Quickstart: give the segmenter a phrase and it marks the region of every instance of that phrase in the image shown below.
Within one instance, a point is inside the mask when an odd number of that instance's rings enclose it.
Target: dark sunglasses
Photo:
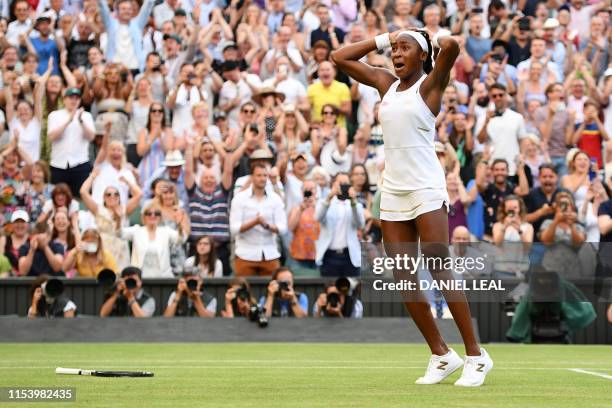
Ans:
[[[163,113],[163,109],[151,109],[150,112],[153,113]]]
[[[148,217],[150,216],[161,217],[161,211],[146,211],[145,210],[144,215]]]
[[[111,196],[115,197],[119,197],[119,193],[117,192],[107,192],[103,195],[106,197],[111,197]]]
[[[496,98],[500,98],[504,97],[504,94],[502,93],[498,93],[500,94],[491,94],[491,98],[496,99]]]
[[[323,111],[323,115],[336,115],[335,112],[331,111]]]
[[[253,110],[249,109],[243,109],[242,112],[246,114],[253,114],[256,112],[253,108]]]

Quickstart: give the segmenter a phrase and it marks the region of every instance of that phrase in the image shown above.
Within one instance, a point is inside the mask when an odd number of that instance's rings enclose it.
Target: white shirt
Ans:
[[[380,101],[380,95],[377,89],[360,83],[358,85],[358,91],[360,96],[359,101],[358,120],[359,124],[363,124],[368,118],[368,124],[372,124],[374,119],[373,117],[374,107],[377,102]]]
[[[94,122],[92,116],[89,112],[85,111],[81,115],[83,124],[79,123],[79,119],[76,115],[57,140],[51,143],[51,156],[50,165],[55,168],[64,169],[82,164],[89,161],[89,147],[90,141],[86,137],[82,125],[91,130],[92,134],[95,132]],[[70,117],[70,113],[65,109],[61,109],[50,113],[48,117],[48,134],[66,123]]]
[[[19,48],[19,36],[22,34],[26,34],[29,30],[32,24],[31,20],[27,19],[22,23],[16,20],[8,24],[7,30],[5,36],[6,40],[12,45]]]
[[[182,137],[185,130],[189,130],[193,124],[192,107],[202,101],[203,101],[196,86],[191,86],[189,90],[184,84],[181,84],[178,89],[173,112],[172,129],[174,133],[177,137]]]
[[[302,74],[304,66],[304,62],[302,58],[301,54],[298,49],[289,47],[287,50],[287,55],[293,63],[301,69],[296,73],[290,65],[289,70],[289,77],[298,80],[302,77]],[[269,74],[265,68],[267,63],[280,57],[284,55],[284,54],[277,50],[271,48],[266,54],[262,62],[262,66],[266,72],[262,73],[262,77],[268,76]]]
[[[131,70],[140,68],[135,52],[130,34],[128,24],[118,24],[118,29],[116,37],[116,48],[114,60],[115,63],[119,63]]]
[[[230,127],[237,127],[238,123],[238,117],[240,110],[240,105],[245,102],[251,99],[252,95],[251,89],[245,81],[242,79],[237,83],[230,81],[225,81],[220,91],[219,98],[219,105],[224,105],[228,103],[238,96],[240,97],[241,103],[226,114],[228,119]]]
[[[218,259],[216,259],[214,267],[214,270],[212,274],[212,277],[222,277],[223,275],[222,270],[223,272],[223,267],[222,262]],[[184,267],[187,268],[194,268],[196,260],[195,256],[191,256],[185,260]],[[209,277],[211,276],[201,274],[205,271],[202,271],[198,266],[198,270],[200,273],[200,277],[205,278]],[[211,271],[206,271],[207,274]]]
[[[178,232],[168,227],[162,226],[158,226],[155,233],[155,239],[151,241],[147,228],[140,225],[136,225],[121,229],[121,238],[132,241],[132,248],[131,265],[141,268],[143,272],[141,277],[145,278],[174,277],[170,263],[170,245],[175,244],[180,242]]]
[[[166,1],[158,5],[153,8],[153,14],[155,25],[159,30],[164,22],[169,21],[173,19],[175,14],[175,10],[170,7]],[[182,7],[182,1],[181,4]]]
[[[258,225],[244,232],[240,232],[241,226],[261,215],[267,223],[274,225],[278,228],[278,234],[283,235],[287,230],[287,218],[282,199],[276,194],[265,194],[260,200],[253,195],[253,187],[249,188],[236,194],[231,203],[230,218],[230,232],[235,238],[235,255],[244,260],[253,261],[274,260],[280,257],[277,244],[277,234],[265,229],[262,225]]]
[[[40,122],[34,116],[25,127],[18,118],[14,117],[9,126],[10,133],[12,138],[16,129],[19,133],[19,147],[25,151],[29,155],[33,162],[38,161],[40,157],[40,135],[41,129]]]
[[[503,115],[491,118],[487,126],[487,133],[492,146],[494,149],[491,155],[491,159],[503,158],[508,162],[509,168],[509,175],[514,176],[516,173],[516,157],[520,154],[519,141],[526,136],[525,123],[522,115],[508,108],[504,111]],[[476,128],[482,128],[483,123],[479,123]],[[484,121],[484,117],[479,120]]]
[[[293,78],[290,77],[278,83],[275,88],[276,91],[284,94],[285,98],[284,103],[291,104],[298,104],[300,98],[306,98],[307,96],[306,88],[304,86],[301,82]],[[270,78],[265,81],[264,82],[263,86],[274,86],[274,78]]]
[[[347,238],[349,230],[349,224],[352,220],[353,216],[350,200],[340,200],[336,199],[337,212],[339,216],[336,223],[333,226],[333,230],[332,239],[329,248],[332,250],[342,250],[348,247],[348,243]]]
[[[118,190],[120,195],[120,201],[122,205],[126,205],[129,197],[129,186],[118,179],[122,176],[131,183],[137,184],[136,180],[132,172],[124,167],[118,170],[107,160],[100,164],[100,173],[93,182],[92,191],[92,198],[98,203],[103,203],[103,198],[104,192],[107,188],[112,186]]]

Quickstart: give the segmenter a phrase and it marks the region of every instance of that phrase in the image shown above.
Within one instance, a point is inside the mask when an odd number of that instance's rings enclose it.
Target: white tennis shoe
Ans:
[[[424,385],[436,384],[440,382],[457,370],[463,365],[463,361],[461,358],[453,349],[449,348],[449,350],[444,356],[432,355],[431,357],[425,375],[417,379],[415,383],[417,384]]]
[[[477,387],[482,385],[488,372],[493,368],[493,361],[485,350],[481,348],[481,356],[466,356],[463,371],[461,377],[453,384],[457,386],[470,387]]]

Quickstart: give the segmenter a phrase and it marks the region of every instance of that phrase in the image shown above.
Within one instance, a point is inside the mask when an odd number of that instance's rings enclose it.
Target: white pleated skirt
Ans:
[[[387,221],[403,221],[412,220],[423,214],[437,210],[445,205],[448,213],[449,207],[449,198],[446,189],[420,189],[418,190],[408,191],[404,193],[392,193],[381,191],[380,214],[380,219]]]

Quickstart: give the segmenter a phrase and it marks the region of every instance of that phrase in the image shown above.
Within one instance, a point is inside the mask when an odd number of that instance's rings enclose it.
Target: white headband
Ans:
[[[407,30],[408,31],[403,31],[399,33],[398,38],[402,37],[403,36],[407,36],[411,37],[416,40],[424,52],[428,53],[428,48],[427,41],[423,35],[419,32]]]

